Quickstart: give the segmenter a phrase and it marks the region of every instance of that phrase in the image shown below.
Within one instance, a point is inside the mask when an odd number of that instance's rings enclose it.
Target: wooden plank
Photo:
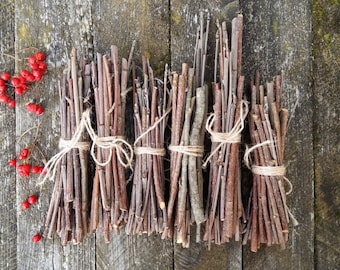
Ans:
[[[1,151],[0,162],[1,166],[0,175],[0,258],[0,269],[16,269],[17,262],[16,259],[16,234],[17,230],[16,225],[16,203],[15,194],[16,190],[15,169],[8,166],[8,160],[15,157],[15,137],[12,135],[15,134],[15,110],[9,108],[4,104],[0,104],[0,147]],[[1,39],[0,44],[0,62],[1,72],[5,71],[13,73],[15,63],[13,59],[2,54],[14,55],[14,2],[5,0],[0,2],[1,11],[0,12],[0,35]]]
[[[199,24],[199,12],[203,10],[206,17],[207,15],[207,10],[210,14],[210,29],[208,49],[206,81],[211,82],[213,78],[214,54],[215,42],[215,35],[216,29],[215,22],[218,18],[220,22],[225,21],[230,25],[231,20],[236,16],[239,10],[238,1],[187,1],[173,0],[171,3],[171,65],[176,72],[181,72],[181,63],[186,62],[192,65],[193,61],[194,49],[196,37],[196,30]],[[174,265],[175,269],[242,269],[242,251],[241,244],[233,242],[220,246],[213,244],[209,252],[205,243],[198,243],[190,242],[190,249],[184,249],[178,245],[175,245],[174,258]]]
[[[97,51],[103,53],[109,51],[111,45],[117,45],[119,50],[120,57],[128,57],[133,40],[136,40],[135,60],[140,63],[142,54],[146,56],[150,59],[150,63],[156,75],[162,76],[165,64],[170,62],[169,41],[169,9],[167,1],[153,0],[142,0],[144,1],[130,0],[126,1],[120,0],[113,0],[105,1],[101,0],[94,3],[94,13],[93,17],[94,27],[94,44]]]
[[[119,52],[119,58],[123,57],[128,58],[130,50],[133,40],[136,40],[136,45],[134,58],[138,64],[141,62],[141,56],[145,55],[150,58],[150,63],[154,71],[155,75],[162,78],[164,70],[164,65],[169,62],[170,57],[169,52],[169,46],[168,3],[163,1],[154,1],[148,0],[144,1],[128,0],[130,1],[111,0],[109,1],[96,1],[94,8],[94,15],[93,19],[94,27],[94,42],[96,51],[102,53],[108,52],[112,44],[117,45]],[[96,268],[101,269],[171,269],[173,262],[173,247],[171,241],[162,241],[159,236],[140,236],[136,237],[126,236],[123,229],[121,235],[117,236],[112,235],[110,243],[106,244],[101,234],[97,233],[96,244]],[[132,117],[127,119],[127,126],[132,127]],[[129,129],[128,134],[134,134]]]
[[[253,76],[256,70],[260,70],[266,80],[271,80],[275,74],[282,74],[282,106],[289,109],[290,115],[290,121],[288,129],[285,157],[285,161],[287,168],[287,176],[295,187],[286,202],[301,225],[294,228],[290,225],[289,241],[287,249],[283,251],[276,247],[261,247],[257,253],[251,253],[248,246],[244,246],[244,269],[314,269],[313,254],[314,223],[313,198],[314,194],[313,185],[313,157],[312,94],[310,90],[311,73],[310,44],[311,39],[310,10],[310,0],[303,0],[298,3],[286,1],[241,1],[240,4],[243,11],[245,21],[244,34],[244,59],[246,59],[245,69],[248,77]]]
[[[33,91],[32,87],[24,96],[17,98],[17,117],[16,136],[19,137],[24,131],[41,123],[37,144],[42,150],[47,159],[58,151],[57,146],[60,128],[58,115],[59,105],[58,82],[67,62],[67,58],[73,45],[77,46],[80,54],[87,54],[91,47],[91,1],[57,1],[45,1],[16,1],[16,22],[16,30],[15,35],[17,56],[20,57],[20,50],[33,46],[46,52],[48,72]],[[71,244],[65,247],[61,247],[59,237],[54,240],[44,239],[38,243],[33,243],[31,239],[34,234],[40,231],[44,223],[52,191],[53,183],[48,182],[40,188],[36,186],[37,176],[26,179],[17,176],[17,201],[18,205],[32,193],[39,193],[39,202],[27,211],[18,210],[18,233],[17,252],[18,269],[60,269],[65,268],[94,269],[94,237],[87,238],[82,245],[75,246]],[[45,107],[45,113],[39,117],[28,113],[25,108],[25,104],[34,99]],[[32,143],[34,131],[29,133],[17,147],[17,151],[27,143]],[[19,71],[22,66],[19,61],[15,70]],[[35,156],[39,157],[37,151]]]
[[[340,241],[338,229],[340,217],[340,191],[339,176],[340,152],[339,143],[340,123],[339,118],[340,112],[339,108],[340,96],[339,92],[340,78],[340,65],[339,61],[340,55],[340,46],[339,23],[340,5],[338,1],[326,1],[318,0],[313,2],[313,52],[315,61],[313,66],[314,90],[314,99],[315,117],[314,121],[315,148],[315,194],[316,198],[315,221],[316,240],[315,247],[315,267],[318,269],[337,269],[340,264],[340,255],[339,251]]]

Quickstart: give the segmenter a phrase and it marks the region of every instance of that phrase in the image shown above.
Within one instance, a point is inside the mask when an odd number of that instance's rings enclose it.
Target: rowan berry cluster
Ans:
[[[44,168],[44,166],[36,165],[31,165],[30,162],[30,156],[31,152],[29,148],[26,147],[21,149],[17,157],[12,159],[8,161],[9,166],[17,167],[17,171],[21,177],[27,177],[31,174],[29,173],[38,174],[45,173]],[[32,194],[25,200],[21,203],[21,208],[24,210],[28,210],[32,205],[36,204],[38,200],[38,196],[36,194]],[[32,241],[35,242],[39,242],[42,238],[40,234],[38,233],[32,237]],[[23,162],[17,166],[17,159]]]
[[[21,205],[23,210],[25,210],[29,209],[30,206],[36,204],[36,203],[38,200],[38,196],[35,194],[31,194],[33,195],[30,195],[27,199],[23,201]]]
[[[0,103],[4,103],[10,108],[14,108],[16,105],[15,96],[20,96],[26,93],[29,88],[33,83],[41,81],[43,76],[46,72],[47,67],[45,60],[45,54],[40,51],[27,58],[28,69],[22,69],[18,75],[14,76],[7,72],[2,72],[0,75]],[[16,168],[18,174],[22,177],[28,177],[32,174],[45,174],[44,166],[32,164],[32,152],[35,147],[39,128],[39,124],[37,127],[31,128],[23,133],[18,141],[18,143],[27,132],[33,129],[36,129],[36,134],[33,143],[29,146],[22,147],[16,158],[14,158],[8,161],[8,165]],[[38,201],[38,197],[36,194],[32,194],[20,203],[23,210],[27,210]],[[43,114],[44,108],[40,104],[32,103],[28,103],[26,106],[27,111],[34,114],[39,115]],[[42,237],[38,232],[32,238],[32,242],[39,242]]]
[[[14,94],[20,96],[24,94],[27,91],[30,84],[41,81],[42,77],[46,73],[46,69],[45,54],[40,51],[28,57],[28,65],[31,70],[24,69],[16,76],[12,76],[7,72],[2,72],[0,76],[0,103],[4,103],[10,108],[14,108],[16,104]],[[42,106],[34,103],[27,104],[27,110],[38,115],[42,114],[44,110]]]
[[[17,167],[17,171],[21,177],[27,177],[31,174],[29,173],[38,174],[45,173],[44,168],[44,166],[38,165],[31,165],[29,162],[30,150],[27,148],[22,148],[16,159],[16,158],[11,159],[8,161],[8,165],[13,167]],[[23,162],[17,166],[17,159]]]

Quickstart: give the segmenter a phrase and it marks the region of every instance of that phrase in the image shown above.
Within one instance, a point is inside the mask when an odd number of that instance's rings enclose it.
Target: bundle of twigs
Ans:
[[[244,239],[244,245],[249,239],[251,251],[256,252],[262,242],[268,245],[279,244],[283,250],[288,239],[288,233],[289,211],[286,204],[286,193],[284,185],[285,168],[283,163],[285,140],[288,118],[288,111],[281,107],[281,80],[280,76],[276,76],[274,82],[270,82],[266,84],[266,90],[260,83],[260,76],[257,72],[255,82],[251,82],[251,112],[249,118],[249,127],[251,139],[253,146],[246,151],[245,156],[245,162],[251,170],[253,174],[253,183],[247,216],[249,221]]]
[[[111,56],[105,55],[97,54],[97,62],[92,62],[92,83],[94,91],[97,129],[97,137],[92,138],[97,147],[96,155],[94,158],[96,164],[96,168],[93,185],[91,208],[90,231],[94,232],[99,225],[104,233],[104,237],[107,242],[110,240],[110,231],[112,227],[117,235],[119,232],[119,228],[127,222],[128,212],[128,202],[126,186],[126,179],[125,170],[127,166],[131,165],[122,154],[120,149],[125,141],[125,117],[126,99],[128,80],[128,75],[130,68],[131,59],[127,60],[123,58],[120,66],[118,56],[118,49],[114,44],[111,48]]]
[[[242,101],[244,82],[244,78],[241,74],[242,38],[243,19],[242,15],[238,15],[232,22],[231,51],[229,48],[229,41],[226,24],[224,21],[221,26],[217,21],[216,47],[215,58],[215,76],[213,86],[213,113],[209,116],[206,129],[211,136],[211,153],[207,160],[210,160],[210,169],[208,195],[206,207],[206,214],[207,218],[205,234],[205,240],[208,241],[209,247],[212,240],[217,244],[227,243],[234,234],[236,240],[239,240],[245,218],[242,202],[241,193],[239,152],[239,144],[241,140],[241,132],[243,128],[243,123],[247,113],[247,105]]]
[[[138,79],[134,79],[135,83],[133,90],[134,122],[135,138],[134,146],[135,162],[129,214],[125,232],[129,235],[145,233],[149,235],[153,233],[162,233],[166,226],[167,218],[164,189],[165,190],[164,164],[163,162],[165,153],[164,142],[164,136],[169,110],[170,103],[167,85],[167,66],[165,69],[164,81],[156,80],[148,60],[143,56],[143,83]]]
[[[203,13],[201,16],[201,22],[197,32],[197,40],[195,50],[194,67],[189,69],[187,64],[182,64],[182,74],[173,73],[172,86],[172,103],[171,144],[169,148],[171,150],[170,169],[171,173],[170,178],[170,194],[168,206],[168,217],[167,230],[164,237],[173,237],[174,224],[176,227],[176,242],[181,243],[183,247],[189,247],[190,239],[190,224],[196,223],[197,227],[197,241],[200,241],[200,224],[205,221],[203,206],[203,189],[202,158],[204,151],[204,124],[206,119],[207,103],[207,87],[204,83],[204,78],[206,55],[208,31],[204,31]],[[208,30],[209,26],[209,17],[205,28]]]
[[[87,100],[90,98],[91,92],[86,91],[90,88],[90,81],[82,78],[89,73],[89,66],[85,65],[79,68],[76,57],[76,52],[74,48],[67,70],[63,74],[60,90],[60,110],[61,132],[61,138],[59,146],[64,153],[56,163],[53,172],[48,172],[48,174],[53,174],[55,182],[51,200],[45,224],[44,237],[52,238],[56,231],[60,236],[62,244],[66,245],[68,241],[72,240],[76,243],[81,242],[83,238],[88,232],[89,199],[88,192],[88,152],[90,143],[88,137],[79,129],[83,112],[88,106]]]

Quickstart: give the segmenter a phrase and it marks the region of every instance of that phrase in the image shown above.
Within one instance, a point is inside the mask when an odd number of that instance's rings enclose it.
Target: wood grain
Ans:
[[[311,50],[310,46],[311,38],[311,31],[309,1],[300,1],[299,4],[289,2],[253,1],[241,1],[240,5],[244,13],[245,22],[244,31],[244,59],[247,59],[244,69],[249,78],[254,76],[256,69],[263,73],[263,81],[272,80],[274,75],[282,73],[282,107],[289,109],[290,119],[287,135],[285,158],[287,169],[287,175],[294,187],[292,194],[287,199],[289,208],[301,225],[293,228],[290,223],[288,248],[283,251],[276,247],[262,247],[258,253],[251,253],[248,246],[245,246],[243,259],[244,269],[313,269],[313,258],[314,216],[313,205],[314,201],[313,178],[313,129],[312,122],[313,118],[312,93],[310,89],[311,75]]]
[[[56,153],[60,131],[58,115],[59,105],[58,83],[70,52],[72,46],[77,46],[79,54],[87,55],[90,48],[88,37],[93,32],[87,27],[91,17],[91,1],[84,1],[80,3],[64,1],[35,1],[16,1],[16,29],[15,36],[17,57],[21,49],[33,46],[42,50],[47,53],[47,60],[48,72],[36,87],[17,99],[16,120],[16,136],[18,137],[27,129],[41,123],[41,129],[38,140],[38,144],[47,159]],[[17,201],[18,205],[32,193],[39,193],[39,202],[28,210],[24,212],[19,209],[17,214],[18,220],[17,224],[18,232],[17,255],[18,269],[59,269],[63,268],[76,269],[93,269],[95,262],[94,237],[88,238],[83,245],[61,247],[58,236],[55,240],[44,239],[39,243],[33,243],[31,239],[34,234],[40,231],[44,223],[52,190],[53,183],[48,182],[41,187],[37,187],[37,176],[24,179],[18,176],[17,181]],[[25,108],[25,104],[34,100],[41,103],[45,108],[44,114],[39,117],[28,113]],[[34,132],[32,132],[17,146],[17,150],[33,140]],[[23,66],[19,61],[15,70],[19,71]]]
[[[141,0],[143,1],[131,0],[126,1],[120,0],[113,0],[105,1],[101,0],[99,1],[94,1],[93,9],[94,37],[94,45],[96,50],[100,52],[108,52],[111,45],[116,44],[119,50],[119,56],[128,58],[130,50],[133,40],[136,40],[136,48],[134,58],[137,63],[141,63],[141,58],[143,54],[150,59],[150,63],[156,76],[162,76],[165,64],[169,62],[170,58],[169,45],[169,10],[168,1]]]
[[[17,62],[0,54],[0,70],[19,71],[23,66],[19,59],[22,55],[21,49],[33,46],[40,48],[47,53],[48,72],[39,86],[22,97],[18,97],[15,112],[0,104],[0,138],[2,154],[0,158],[0,269],[215,269],[336,269],[340,264],[338,231],[340,211],[339,166],[339,90],[340,78],[339,1],[314,0],[290,1],[241,0],[237,1],[221,0],[203,1],[109,0],[60,1],[44,0],[20,0],[16,1],[0,0],[0,53],[16,54]],[[179,72],[182,62],[192,63],[199,10],[210,11],[211,16],[210,39],[208,62],[212,63],[216,19],[229,21],[241,9],[244,15],[243,70],[248,82],[257,69],[261,71],[264,83],[278,73],[282,75],[282,105],[290,110],[290,118],[285,158],[288,177],[295,187],[288,199],[288,206],[301,225],[294,228],[290,226],[288,248],[283,251],[276,247],[261,247],[258,253],[251,253],[248,246],[242,247],[234,242],[221,246],[213,245],[209,252],[205,244],[192,243],[190,249],[183,249],[168,241],[161,241],[158,236],[145,237],[112,236],[111,244],[105,244],[101,236],[87,237],[81,245],[62,247],[58,239],[44,240],[35,245],[31,240],[32,235],[40,230],[44,222],[53,183],[48,183],[41,188],[36,187],[37,177],[24,179],[16,175],[15,170],[6,164],[32,137],[28,136],[21,145],[16,144],[18,137],[26,130],[41,121],[41,129],[38,142],[47,158],[56,153],[59,135],[59,108],[58,83],[73,45],[78,49],[78,55],[93,60],[95,52],[108,53],[111,44],[117,44],[121,57],[127,57],[133,40],[138,41],[135,57],[138,61],[143,53],[148,56],[157,76],[162,74],[165,63],[170,62],[173,69]],[[24,104],[35,99],[46,107],[46,113],[39,118],[28,113]],[[36,191],[40,196],[39,202],[28,211],[24,212],[20,209],[21,202]],[[213,64],[208,64],[207,81],[211,81]],[[315,60],[312,68],[312,55]]]
[[[17,262],[16,255],[16,249],[17,243],[16,236],[17,232],[16,221],[16,196],[15,198],[16,189],[15,168],[7,166],[8,160],[15,157],[15,133],[15,110],[9,108],[4,104],[0,104],[0,147],[1,151],[0,160],[0,241],[0,269],[16,269]],[[14,55],[14,37],[13,33],[14,29],[14,2],[5,0],[6,1],[0,1],[1,12],[0,23],[0,33],[1,41],[0,43],[1,53],[5,53],[10,55]],[[0,54],[0,72],[7,71],[13,74],[15,61],[11,58]]]
[[[313,48],[315,61],[313,67],[314,82],[313,87],[315,112],[314,127],[315,144],[314,148],[315,164],[315,194],[316,198],[315,207],[315,226],[316,240],[315,247],[316,269],[335,269],[339,267],[340,263],[340,254],[339,250],[340,240],[338,231],[340,219],[340,186],[339,182],[340,172],[339,166],[340,162],[340,143],[339,139],[340,129],[340,123],[339,119],[340,111],[339,107],[340,97],[339,93],[340,77],[340,65],[339,61],[340,55],[340,46],[339,23],[340,5],[338,1],[318,1],[313,1],[313,23],[314,27],[313,40]]]

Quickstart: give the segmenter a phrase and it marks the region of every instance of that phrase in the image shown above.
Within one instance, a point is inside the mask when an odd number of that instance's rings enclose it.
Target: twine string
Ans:
[[[89,109],[83,113],[82,118],[82,123],[85,127],[87,131],[93,142],[90,151],[92,157],[96,164],[100,166],[106,166],[111,161],[113,152],[112,150],[115,149],[116,151],[118,160],[122,166],[126,168],[132,166],[133,158],[133,149],[131,145],[125,140],[123,136],[111,136],[101,137],[97,135],[91,125],[90,113]],[[98,160],[95,154],[95,147],[103,149],[109,149],[109,155],[107,160],[102,162]]]
[[[163,148],[144,147],[143,147],[135,147],[134,150],[135,155],[150,154],[150,155],[165,156],[165,149]]]
[[[229,143],[239,143],[241,140],[241,133],[244,128],[244,122],[247,116],[249,110],[247,101],[242,100],[240,106],[240,116],[234,125],[232,129],[228,132],[217,132],[213,131],[213,126],[216,116],[213,112],[207,119],[206,124],[206,131],[210,134],[212,142],[217,142],[218,144],[203,163],[202,167],[205,168],[213,156],[225,145]]]
[[[170,145],[169,148],[170,151],[178,152],[186,155],[198,157],[203,157],[204,149],[204,147],[199,145],[195,146],[187,145],[189,146],[179,145]]]
[[[263,142],[255,145],[251,147],[246,146],[246,150],[244,155],[243,160],[248,169],[250,169],[253,174],[268,176],[274,176],[283,177],[283,178],[289,186],[289,190],[284,194],[289,195],[293,190],[293,186],[290,180],[286,177],[285,178],[286,171],[286,167],[282,165],[280,166],[260,166],[252,164],[252,162],[250,156],[251,152],[258,148],[271,143],[270,139],[265,141]],[[291,219],[293,224],[293,226],[297,226],[299,223],[292,213],[287,205],[285,200],[283,200],[283,203],[288,215]]]
[[[157,121],[156,120],[152,126],[151,126],[145,131],[137,137],[134,143],[134,146],[136,146],[139,141],[151,131],[157,127],[157,125],[159,125],[171,111],[171,108],[169,108]]]
[[[115,136],[101,137],[97,136],[91,125],[90,110],[91,109],[87,109],[82,115],[81,120],[75,130],[74,134],[70,140],[60,139],[59,144],[60,151],[56,154],[46,163],[45,168],[46,174],[41,181],[38,182],[38,185],[43,185],[48,178],[53,179],[55,177],[58,164],[61,160],[71,149],[76,148],[83,150],[90,150],[91,155],[97,165],[102,166],[106,166],[111,160],[113,147],[116,151],[118,160],[125,168],[132,166],[133,158],[133,149],[131,145],[125,140],[123,136]],[[105,149],[109,149],[109,156],[107,160],[103,162],[101,162],[96,158],[95,153],[95,147]],[[82,133],[86,130],[93,142],[90,149],[90,142],[80,142]]]
[[[77,126],[75,131],[74,134],[70,140],[65,140],[61,138],[59,142],[59,145],[60,151],[56,154],[45,164],[44,169],[46,173],[42,180],[41,179],[40,181],[41,177],[39,177],[38,185],[41,185],[45,183],[45,182],[48,178],[53,179],[55,178],[58,163],[62,160],[62,159],[71,149],[76,148],[84,150],[89,149],[90,143],[91,142],[81,142],[81,137],[85,127],[81,124],[83,120],[81,120],[80,125]]]
[[[157,148],[146,146],[136,146],[139,141],[143,138],[151,131],[157,127],[167,116],[171,111],[171,108],[169,108],[164,114],[163,116],[156,120],[152,126],[151,126],[145,131],[137,137],[134,143],[134,154],[137,155],[147,154],[161,156],[165,156],[165,149],[163,148]]]
[[[78,148],[80,150],[88,151],[90,148],[90,142],[76,142],[73,146],[73,144],[72,140],[66,140],[62,138],[59,139],[59,143],[58,145],[59,149],[67,148],[71,147],[74,148]]]

